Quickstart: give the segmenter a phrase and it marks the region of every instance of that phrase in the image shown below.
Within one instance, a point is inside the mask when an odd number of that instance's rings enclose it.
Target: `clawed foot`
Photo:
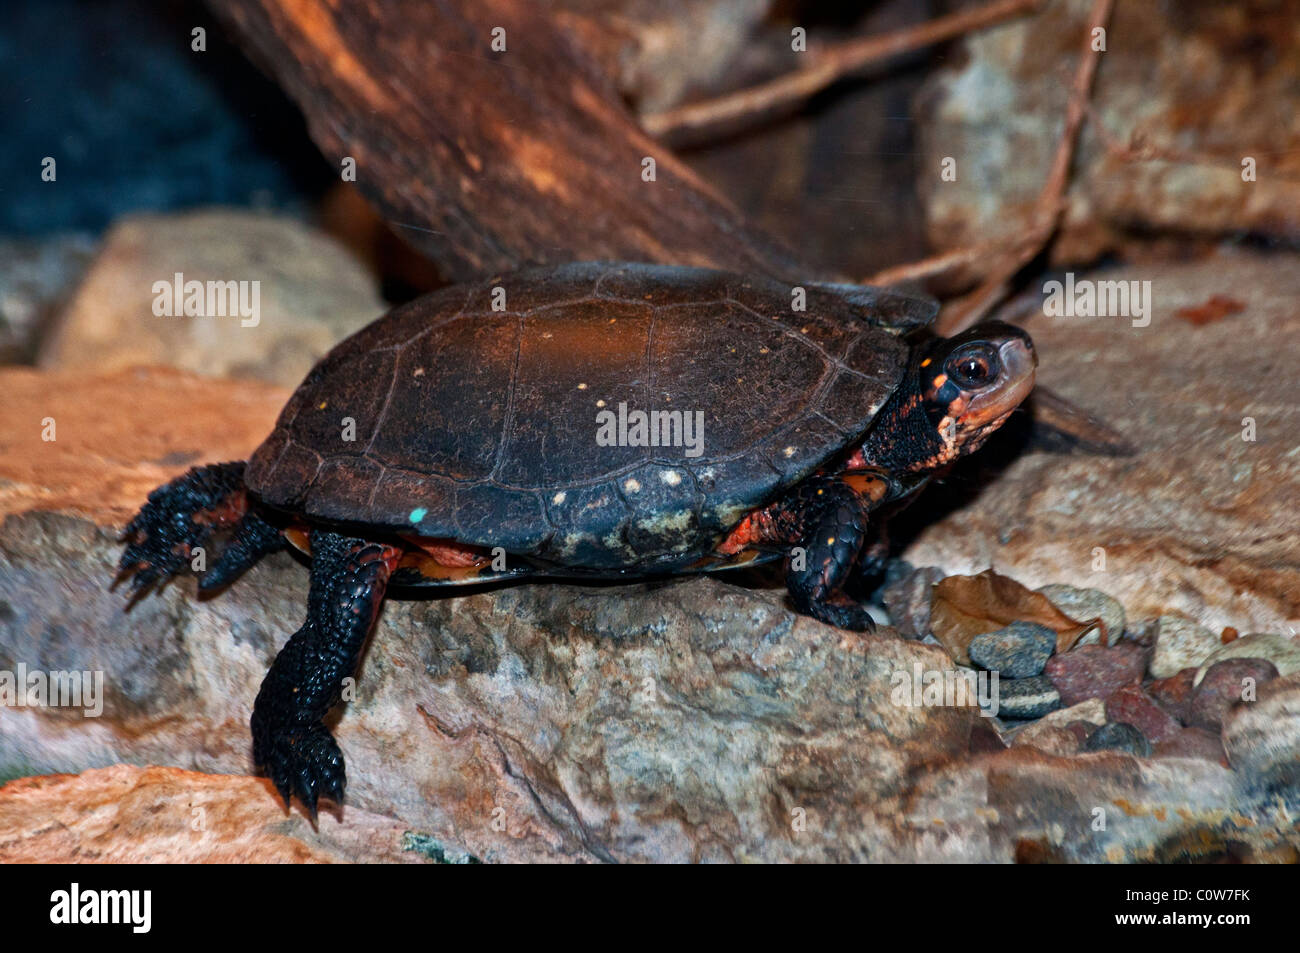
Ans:
[[[322,797],[342,806],[346,781],[344,758],[336,742],[324,725],[274,727],[262,725],[255,713],[252,722],[255,761],[269,776],[288,808],[292,797],[296,795],[307,809],[312,821],[316,821],[318,799]]]
[[[866,606],[843,594],[839,594],[825,601],[811,603],[804,608],[807,614],[825,623],[851,631],[872,632],[876,631],[876,625]]]
[[[190,571],[195,550],[208,548],[214,532],[236,526],[245,514],[247,502],[242,485],[243,463],[227,463],[196,468],[151,492],[148,500],[127,526],[121,538],[127,545],[120,560],[114,584],[130,579],[130,600],[134,602],[182,571]]]

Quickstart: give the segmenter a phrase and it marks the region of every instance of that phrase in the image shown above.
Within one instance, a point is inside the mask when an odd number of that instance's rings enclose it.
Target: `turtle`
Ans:
[[[277,655],[256,697],[250,721],[254,762],[271,777],[287,808],[296,795],[315,818],[319,798],[342,804],[346,779],[343,754],[323,722],[355,667],[389,586],[454,585],[548,577],[627,580],[721,570],[783,558],[793,608],[833,626],[860,631],[874,628],[869,610],[846,592],[847,583],[881,555],[876,518],[912,498],[931,476],[984,443],[1032,390],[1038,358],[1028,333],[993,321],[947,339],[928,332],[938,304],[925,296],[867,286],[785,282],[694,267],[608,262],[522,270],[436,291],[397,307],[338,344],[306,376],[251,459],[199,466],[155,490],[126,528],[117,581],[129,579],[132,602],[191,568],[197,548],[216,553],[198,577],[201,593],[223,589],[266,554],[293,546],[311,561],[306,620]]]

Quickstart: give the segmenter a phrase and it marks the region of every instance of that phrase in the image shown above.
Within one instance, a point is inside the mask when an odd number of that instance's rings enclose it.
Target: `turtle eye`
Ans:
[[[965,347],[952,356],[947,363],[947,373],[958,385],[968,389],[985,386],[995,380],[999,371],[997,356],[993,349],[984,344]]]

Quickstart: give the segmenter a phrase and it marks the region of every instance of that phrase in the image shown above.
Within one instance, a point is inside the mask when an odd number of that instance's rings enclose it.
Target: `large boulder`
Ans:
[[[346,249],[325,234],[290,217],[233,210],[214,209],[167,216],[143,215],[124,218],[110,231],[82,283],[42,344],[38,362],[45,368],[102,372],[142,365],[165,365],[206,375],[250,377],[292,388],[336,342],[386,311],[374,277]],[[203,288],[201,313],[186,313],[196,281]]]

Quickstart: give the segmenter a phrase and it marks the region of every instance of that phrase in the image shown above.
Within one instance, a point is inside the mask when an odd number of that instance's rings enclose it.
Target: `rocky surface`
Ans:
[[[1133,233],[1178,231],[1188,235],[1259,233],[1294,239],[1300,229],[1300,158],[1300,116],[1294,108],[1294,78],[1300,70],[1300,38],[1294,29],[1295,6],[1255,2],[1224,5],[1213,0],[1192,0],[1177,4],[1121,3],[1115,5],[1091,98],[1092,118],[1082,129],[1060,241],[1054,247],[1060,261],[1081,261],[1126,244]],[[966,38],[967,55],[933,78],[919,98],[920,186],[931,241],[941,249],[1019,238],[1027,229],[1057,143],[1092,0],[1051,0],[1036,14]],[[943,181],[939,173],[945,156],[957,160],[956,181]],[[1243,181],[1243,159],[1255,159],[1254,181]]]
[[[75,775],[56,775],[19,779],[0,788],[0,863],[150,863],[155,862],[258,863],[418,862],[431,859],[433,843],[407,831],[395,819],[349,808],[345,823],[323,814],[315,830],[302,816],[284,817],[268,781],[248,777],[200,774],[172,768],[119,765]]]
[[[142,365],[166,365],[207,375],[249,377],[293,388],[333,343],[387,311],[373,276],[338,243],[296,219],[234,210],[210,210],[170,216],[145,215],[125,218],[110,231],[83,282],[42,345],[38,362],[45,368],[102,372]],[[204,282],[205,309],[208,282],[257,282],[256,311],[213,300],[215,314],[186,315],[175,301],[171,314],[158,314],[154,307],[161,293],[154,283],[173,284],[178,272],[186,282]],[[252,306],[252,283],[244,300]]]

